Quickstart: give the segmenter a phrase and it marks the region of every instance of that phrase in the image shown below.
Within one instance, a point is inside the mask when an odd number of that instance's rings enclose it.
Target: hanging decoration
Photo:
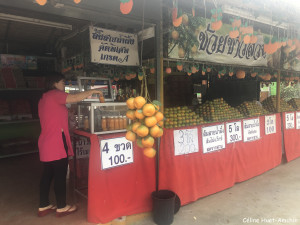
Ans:
[[[133,0],[120,0],[120,10],[122,14],[129,14],[131,12],[133,5]]]
[[[80,0],[72,0],[74,1],[74,3],[78,4],[82,1]]]
[[[42,6],[44,6],[47,2],[47,0],[35,0],[36,3]]]
[[[173,26],[175,27],[179,27],[182,23],[182,18],[183,20],[182,16],[179,16],[178,18],[178,0],[173,0],[172,18]]]

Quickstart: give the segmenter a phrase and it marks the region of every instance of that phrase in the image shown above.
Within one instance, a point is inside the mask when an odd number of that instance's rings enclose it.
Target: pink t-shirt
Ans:
[[[38,141],[40,160],[44,162],[52,161],[61,159],[67,157],[62,137],[62,129],[63,129],[68,147],[68,155],[73,157],[73,152],[68,126],[68,111],[66,105],[66,99],[68,94],[62,91],[55,89],[57,90],[51,90],[43,94],[43,95],[39,102],[38,107],[38,111],[40,120],[41,128],[41,133]]]

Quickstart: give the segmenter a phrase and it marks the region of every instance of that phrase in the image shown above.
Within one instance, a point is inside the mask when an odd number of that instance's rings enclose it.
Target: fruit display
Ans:
[[[261,104],[256,101],[246,101],[244,102],[238,106],[237,107],[240,113],[246,117],[258,116],[268,114],[268,112],[263,108]]]
[[[300,98],[294,98],[290,100],[289,99],[288,104],[289,104],[296,110],[300,109]]]
[[[160,111],[159,113],[159,108],[158,101],[154,101],[154,103],[146,102],[145,98],[141,96],[137,96],[139,97],[131,98],[127,99],[126,103],[128,108],[126,115],[131,121],[127,128],[126,139],[132,141],[137,141],[137,145],[142,148],[143,148],[143,152],[146,157],[152,158],[156,155],[156,151],[153,147],[155,142],[154,138],[161,137],[163,134],[163,128],[162,130],[164,116]]]
[[[223,99],[224,98],[218,98],[220,99],[215,99],[211,101],[207,101],[198,108],[196,110],[196,114],[201,115],[199,116],[203,115],[204,120],[207,122],[211,122],[224,121],[228,120],[233,119],[243,118],[243,116],[239,111],[239,110],[235,108],[228,105]]]
[[[198,125],[204,123],[203,117],[199,115],[197,115],[194,111],[190,109],[186,106],[182,106],[184,107],[179,107],[165,108],[165,115],[166,119],[165,126],[167,128],[173,128],[187,126]]]
[[[276,113],[276,96],[271,96],[267,98],[262,102],[263,107],[270,113]],[[291,111],[293,111],[294,110],[292,106],[287,103],[287,102],[282,99],[280,99],[280,112]]]

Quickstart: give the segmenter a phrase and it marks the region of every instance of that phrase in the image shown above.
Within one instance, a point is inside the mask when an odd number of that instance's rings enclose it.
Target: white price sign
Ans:
[[[255,119],[243,120],[243,128],[244,138],[244,142],[252,141],[260,139],[260,122],[259,118],[257,118]]]
[[[300,129],[300,112],[296,112],[296,129]]]
[[[286,129],[294,129],[295,127],[295,114],[293,113],[285,113],[286,125]]]
[[[236,121],[238,122],[234,122],[226,123],[226,130],[227,140],[227,144],[237,142],[242,140],[242,130],[241,121]]]
[[[85,137],[79,137],[79,138],[76,142],[76,157],[77,159],[82,158],[87,158],[89,157],[90,147],[91,145],[89,139]]]
[[[197,152],[199,151],[198,140],[198,130],[196,127],[195,129],[175,130],[174,131],[174,139],[175,157],[176,155],[180,155],[187,154]]]
[[[207,153],[226,148],[225,147],[225,128],[224,124],[220,124],[220,125],[211,126],[207,127],[202,127],[202,137],[203,149],[203,153]]]
[[[276,133],[276,115],[268,115],[270,116],[265,116],[265,134],[267,135],[271,134]]]
[[[114,167],[132,163],[133,161],[133,145],[131,141],[129,141],[124,137],[120,137],[122,138],[117,138],[101,140],[100,143],[100,151],[101,149],[100,155],[101,159],[102,169],[108,169]]]

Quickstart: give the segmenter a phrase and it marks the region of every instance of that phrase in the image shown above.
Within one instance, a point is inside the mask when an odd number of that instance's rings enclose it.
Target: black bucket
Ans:
[[[160,190],[152,193],[153,205],[153,219],[156,224],[161,225],[167,225],[172,224],[174,218],[174,214],[175,208],[174,210],[175,204],[175,199],[176,195],[173,191],[167,190]]]

